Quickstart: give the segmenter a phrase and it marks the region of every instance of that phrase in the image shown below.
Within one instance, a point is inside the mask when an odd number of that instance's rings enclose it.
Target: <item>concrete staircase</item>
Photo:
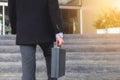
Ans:
[[[67,35],[67,33],[64,37],[65,41],[65,43],[63,47],[64,48],[67,50],[66,61],[66,76],[63,77],[58,80],[120,80],[120,35],[75,35],[71,34]],[[19,48],[20,47],[15,45],[15,36],[11,35],[8,35],[4,36],[0,36],[0,80],[21,80],[21,57]],[[37,80],[47,80],[45,63],[43,55],[41,50],[38,46],[37,48],[36,58],[37,60],[37,72],[36,77],[37,75]]]

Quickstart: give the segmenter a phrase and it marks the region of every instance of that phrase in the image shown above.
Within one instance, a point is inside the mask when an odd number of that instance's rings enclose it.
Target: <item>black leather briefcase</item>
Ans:
[[[51,77],[53,78],[57,78],[61,77],[65,75],[65,70],[66,56],[66,50],[64,49],[58,48],[60,47],[55,47],[57,48],[52,48],[52,53],[51,66]]]

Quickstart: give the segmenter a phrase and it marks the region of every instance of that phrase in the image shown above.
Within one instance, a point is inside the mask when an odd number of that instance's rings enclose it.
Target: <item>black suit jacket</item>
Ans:
[[[55,34],[60,33],[58,32],[63,32],[62,23],[61,23],[59,7],[58,0],[8,0],[8,6],[10,23],[11,23],[12,34],[17,34],[16,42],[18,45],[25,44],[35,44],[47,42],[55,41]]]

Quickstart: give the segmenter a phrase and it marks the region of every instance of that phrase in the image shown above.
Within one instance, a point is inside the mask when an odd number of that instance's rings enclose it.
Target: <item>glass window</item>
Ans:
[[[0,0],[0,2],[7,2],[9,0]]]
[[[5,34],[11,34],[11,30],[10,25],[8,14],[8,7],[6,5],[5,10]]]
[[[9,24],[8,11],[8,6],[6,2],[2,2],[0,5],[0,35],[11,34],[10,23]]]
[[[79,34],[80,32],[80,14],[79,10],[75,9],[61,9],[62,23],[63,21],[64,33],[67,34]]]

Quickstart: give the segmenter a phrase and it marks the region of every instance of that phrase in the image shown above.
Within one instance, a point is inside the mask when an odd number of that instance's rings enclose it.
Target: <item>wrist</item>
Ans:
[[[63,38],[63,33],[61,32],[56,34],[56,38]]]

